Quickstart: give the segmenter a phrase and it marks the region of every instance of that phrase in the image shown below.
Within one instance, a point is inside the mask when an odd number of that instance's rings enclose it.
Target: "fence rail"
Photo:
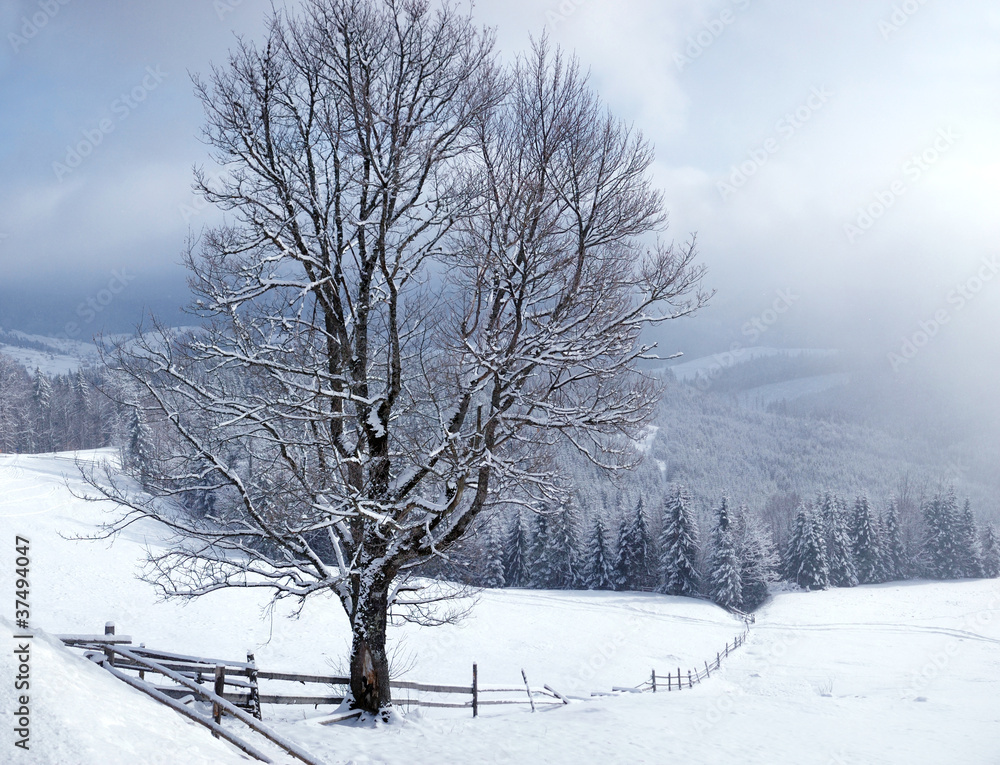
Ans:
[[[222,700],[260,720],[262,704],[291,705],[341,705],[344,701],[350,678],[343,676],[260,670],[252,653],[248,653],[246,662],[201,657],[131,645],[131,637],[115,635],[115,625],[109,621],[103,635],[58,635],[65,645],[85,651],[85,655],[121,677],[125,672],[138,673],[138,679],[149,687],[161,701],[166,698],[176,701],[200,697],[195,688],[211,685],[216,699],[213,717],[220,719],[217,700]],[[546,684],[542,688],[497,686],[481,688],[478,681],[478,665],[472,664],[472,682],[468,685],[438,684],[399,680],[390,681],[391,689],[426,694],[467,696],[469,700],[449,701],[408,696],[394,699],[399,706],[468,709],[477,717],[481,706],[508,705],[547,705],[560,706],[569,703],[568,699]],[[343,690],[340,694],[309,695],[275,692],[261,692],[261,681],[324,685]],[[145,683],[147,673],[157,674],[173,681],[173,685]],[[516,694],[517,698],[481,698],[481,695]]]
[[[658,674],[655,668],[651,671],[650,679],[633,688],[617,688],[613,690],[637,692],[653,691],[651,692],[682,690],[686,684],[689,689],[711,676],[711,672],[718,671],[721,667],[722,660],[728,658],[732,652],[745,643],[750,631],[749,625],[753,620],[745,615],[741,615],[745,623],[745,628],[743,633],[736,637],[731,645],[727,642],[725,648],[716,654],[715,660],[706,660],[703,664],[703,669],[695,668],[682,673],[681,668],[677,668],[676,673]]]
[[[259,670],[253,653],[248,652],[246,662],[200,657],[134,646],[130,636],[116,635],[114,623],[108,622],[103,635],[57,635],[65,645],[84,651],[85,655],[128,684],[211,730],[214,736],[225,739],[259,761],[272,762],[267,756],[220,725],[223,715],[234,717],[252,730],[309,765],[322,765],[294,744],[283,739],[260,722],[262,704],[341,705],[346,695],[305,695],[260,692],[260,681],[325,685],[346,690],[350,683],[349,677]],[[481,706],[529,704],[533,712],[540,706],[561,706],[570,703],[569,699],[548,685],[533,688],[522,668],[523,687],[479,686],[477,664],[472,665],[472,682],[468,685],[436,684],[397,680],[389,681],[392,689],[434,694],[468,696],[468,700],[458,702],[408,697],[393,700],[399,705],[437,708],[470,709],[475,718]],[[721,661],[746,642],[753,619],[752,615],[737,614],[745,623],[745,630],[703,667],[660,674],[654,668],[646,681],[635,687],[613,687],[613,693],[682,690],[686,684],[689,689],[721,668]],[[212,715],[208,718],[185,705],[184,700],[199,700],[212,704]],[[326,725],[340,722],[361,713],[342,710],[319,722]],[[159,676],[175,685],[156,685],[146,680],[147,672]],[[517,695],[517,698],[481,698],[493,694]],[[592,696],[609,695],[596,691]]]

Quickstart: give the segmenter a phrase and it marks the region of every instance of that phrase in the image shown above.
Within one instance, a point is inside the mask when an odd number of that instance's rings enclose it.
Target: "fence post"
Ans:
[[[716,667],[718,670],[721,666],[721,656],[719,652],[717,652]]]
[[[672,692],[672,676],[673,675],[668,672],[667,678],[668,680],[668,692]]]
[[[692,681],[691,671],[688,671],[688,675],[689,687],[690,690],[693,686]]]
[[[474,718],[478,716],[478,670],[477,663],[473,663],[473,670],[472,674],[473,678],[472,683],[472,704],[473,716]]]
[[[656,677],[655,667],[651,672],[651,678],[652,692],[655,693],[657,692]]]
[[[140,668],[139,673],[139,678],[140,680],[144,680],[145,676],[145,670]],[[140,647],[140,648],[144,648],[146,644],[142,643],[141,642]]]
[[[115,635],[115,623],[110,621],[105,624],[105,636],[111,636]]]
[[[678,690],[682,690],[681,670],[678,666],[677,672],[678,680]]]
[[[525,671],[522,667],[521,673],[526,687],[527,693],[531,707],[531,711],[535,713],[535,707],[529,683],[528,683]]]
[[[251,708],[251,712],[256,719],[262,719],[259,695],[258,679],[254,653],[248,650],[247,653],[247,662],[249,666],[246,673],[250,685],[249,694],[249,704]]]
[[[215,695],[222,697],[224,693],[225,681],[225,665],[216,665],[214,675],[215,679],[214,688]],[[222,707],[217,703],[213,703],[213,718],[216,724],[221,723],[222,711]],[[217,739],[219,734],[213,732]]]
[[[706,677],[710,677],[710,672],[708,662],[706,661],[705,663]]]

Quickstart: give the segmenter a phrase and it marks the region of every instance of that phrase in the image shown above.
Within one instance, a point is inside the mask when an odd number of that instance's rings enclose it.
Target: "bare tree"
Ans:
[[[231,213],[231,223],[206,232],[187,257],[199,312],[211,320],[202,331],[117,348],[112,355],[147,423],[165,429],[146,499],[113,484],[104,491],[132,509],[119,526],[140,515],[158,518],[180,534],[180,544],[152,561],[167,594],[197,596],[225,587],[269,587],[281,598],[335,592],[352,623],[351,690],[355,706],[374,714],[391,706],[386,639],[387,614],[398,605],[422,610],[428,599],[411,578],[421,564],[448,551],[495,498],[526,503],[558,494],[556,478],[542,457],[546,446],[565,438],[596,462],[615,469],[630,465],[628,441],[650,417],[658,389],[634,369],[651,350],[638,339],[644,326],[690,313],[704,302],[693,242],[679,249],[654,239],[665,226],[662,198],[649,184],[651,149],[639,134],[608,114],[577,69],[543,43],[515,67],[501,68],[494,58],[492,36],[448,6],[432,12],[422,0],[310,0],[300,15],[276,15],[264,46],[245,43],[197,89],[207,112],[206,138],[223,170],[217,182],[198,172],[197,186],[207,200]],[[201,502],[202,517],[175,512],[168,498]]]

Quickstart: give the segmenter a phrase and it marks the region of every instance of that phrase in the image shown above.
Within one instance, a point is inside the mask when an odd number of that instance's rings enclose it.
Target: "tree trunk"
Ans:
[[[391,704],[388,657],[386,651],[386,633],[388,602],[388,578],[382,573],[369,570],[362,574],[358,589],[358,599],[352,624],[352,645],[350,666],[351,686],[354,708],[373,714],[386,713]]]

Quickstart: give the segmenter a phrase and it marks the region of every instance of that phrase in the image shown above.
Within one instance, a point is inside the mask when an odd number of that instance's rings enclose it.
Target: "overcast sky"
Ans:
[[[719,348],[730,343],[858,347],[886,364],[915,340],[917,361],[981,371],[996,369],[1000,304],[1000,7],[988,0],[771,0],[725,0],[721,2],[480,0],[474,15],[496,28],[503,53],[513,56],[547,28],[554,41],[574,50],[615,113],[635,123],[657,146],[656,183],[665,189],[673,236],[683,240],[696,231],[716,299],[695,328]],[[193,208],[191,166],[204,160],[204,148],[196,138],[202,117],[188,75],[223,60],[235,34],[257,37],[269,3],[258,0],[182,0],[132,4],[103,0],[6,0],[0,8],[0,280],[0,295],[35,295],[40,282],[52,282],[57,323],[122,273],[133,297],[173,291],[183,276],[176,263],[187,231],[211,222],[213,214]]]

